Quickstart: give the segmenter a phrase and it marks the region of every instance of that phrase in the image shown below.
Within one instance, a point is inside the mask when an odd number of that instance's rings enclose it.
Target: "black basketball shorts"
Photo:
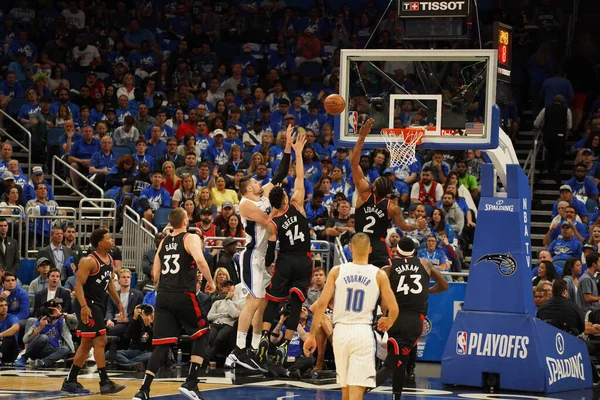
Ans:
[[[183,330],[192,340],[196,339],[209,331],[209,325],[205,315],[202,314],[194,292],[182,292],[178,293],[170,292],[158,292],[156,297],[155,318],[154,322],[153,345],[169,344],[176,343]]]
[[[422,333],[425,315],[413,313],[401,313],[396,320],[392,327],[388,332],[388,340],[387,344],[388,356],[386,360],[386,364],[392,366],[400,366],[399,362],[407,359],[412,349],[416,344]]]
[[[313,268],[311,253],[291,252],[287,253],[281,253],[277,258],[275,265],[275,270],[270,284],[267,289],[266,298],[272,301],[279,302],[287,301],[292,293],[295,293],[303,303],[306,298],[308,288],[311,284]]]
[[[81,307],[76,298],[75,298],[73,303],[76,315],[78,319],[78,327],[76,333],[78,337],[93,339],[98,336],[106,335],[105,314],[105,305],[91,300],[85,300],[91,311],[91,315],[88,320],[87,324],[83,324],[81,317]]]
[[[379,238],[372,238],[371,243],[372,251],[369,255],[369,263],[378,267],[381,268],[389,265],[389,261],[391,258],[391,252],[389,247],[385,241],[385,239]]]

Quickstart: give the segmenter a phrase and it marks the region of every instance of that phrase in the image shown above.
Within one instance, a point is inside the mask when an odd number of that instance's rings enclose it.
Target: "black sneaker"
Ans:
[[[204,400],[204,398],[201,393],[196,384],[186,382],[179,388],[179,392],[187,398],[193,400]]]
[[[409,381],[414,382],[415,380],[415,378],[414,367],[407,367],[405,377],[406,380]]]
[[[250,370],[255,371],[259,370],[259,366],[252,356],[253,356],[251,349],[241,349],[236,346],[232,352],[231,355],[235,362],[236,367],[238,365]]]
[[[101,381],[100,386],[100,394],[104,395],[105,394],[115,394],[119,392],[120,392],[126,388],[126,386],[122,385],[118,385],[111,380],[109,378],[109,380],[103,383]]]
[[[147,400],[150,398],[149,393],[149,391],[139,390],[136,394],[132,399],[133,400]]]
[[[78,394],[89,394],[90,390],[85,389],[80,383],[76,381],[74,382],[68,382],[66,378],[65,378],[62,385],[61,390],[66,392]]]
[[[267,360],[268,351],[270,344],[269,340],[263,337],[260,341],[256,355],[256,359],[260,364],[264,364]]]
[[[275,354],[273,358],[273,363],[277,365],[282,366],[287,356],[287,348],[283,347],[284,346],[280,346],[275,350]]]

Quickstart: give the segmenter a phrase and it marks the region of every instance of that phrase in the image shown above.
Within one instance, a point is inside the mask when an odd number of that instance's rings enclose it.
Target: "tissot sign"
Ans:
[[[470,0],[448,0],[426,1],[413,1],[399,0],[398,15],[402,18],[416,18],[439,17],[466,17],[469,15],[470,7]]]

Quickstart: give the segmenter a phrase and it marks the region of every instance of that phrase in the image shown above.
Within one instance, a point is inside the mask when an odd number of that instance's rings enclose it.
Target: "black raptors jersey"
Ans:
[[[113,261],[111,256],[107,255],[109,259],[108,264],[103,261],[95,251],[88,255],[93,258],[97,265],[89,275],[87,281],[83,285],[84,295],[86,299],[98,303],[103,304],[106,296],[106,291],[111,281],[113,269]]]
[[[310,236],[310,227],[306,218],[297,208],[295,204],[290,203],[285,213],[273,219],[277,227],[277,234],[281,252],[298,252],[307,253],[311,251]]]
[[[161,275],[158,288],[159,292],[189,292],[196,293],[197,266],[194,259],[191,254],[187,252],[184,246],[184,238],[189,234],[184,232],[174,236],[169,235],[164,240],[159,255],[161,266]]]
[[[398,305],[401,312],[408,311],[426,315],[428,308],[429,282],[430,278],[419,257],[410,257],[408,258],[392,258],[389,276],[391,287],[395,294]]]
[[[369,256],[369,263],[373,264],[379,267],[387,265],[390,257],[389,250],[386,243],[387,231],[390,224],[388,213],[388,205],[389,201],[386,197],[377,201],[373,192],[364,203],[355,210],[355,226],[356,232],[362,232],[367,234],[371,239],[372,252]]]

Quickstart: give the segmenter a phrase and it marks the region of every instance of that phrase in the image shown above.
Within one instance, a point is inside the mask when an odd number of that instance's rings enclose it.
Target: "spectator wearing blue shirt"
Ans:
[[[82,138],[74,143],[71,148],[68,159],[71,166],[74,170],[71,170],[70,174],[73,185],[79,191],[80,183],[80,176],[74,171],[78,171],[84,175],[88,176],[89,172],[90,162],[93,154],[101,150],[100,141],[93,137],[93,129],[91,126],[83,127]]]
[[[170,26],[170,30],[181,39],[182,39],[191,31],[192,23],[193,22],[191,17],[183,4],[178,4],[176,10],[176,14],[171,20]]]
[[[552,215],[553,218],[558,215],[558,204],[561,200],[566,202],[577,210],[577,214],[581,219],[583,223],[588,223],[588,218],[589,214],[585,205],[585,204],[573,196],[572,189],[570,186],[565,184],[559,188],[560,198],[553,206]]]
[[[0,297],[6,300],[8,304],[8,314],[12,314],[19,320],[25,320],[29,315],[29,297],[26,291],[17,285],[17,280],[16,275],[12,272],[6,271],[2,279],[3,283],[2,292],[0,292]]]
[[[34,75],[32,66],[27,60],[26,56],[24,52],[18,52],[16,56],[16,60],[9,63],[8,67],[8,71],[12,71],[16,73],[17,80],[23,81],[24,80],[33,80]]]
[[[318,100],[318,93],[310,88],[312,83],[311,78],[307,77],[303,77],[299,85],[299,88],[292,92],[292,96],[294,96],[294,100],[293,104],[295,109],[297,109],[295,96],[300,96],[302,100],[301,106],[306,109],[309,108],[310,102]],[[301,119],[296,118],[300,121]],[[290,112],[293,114],[295,112]]]
[[[214,141],[207,149],[203,158],[206,161],[213,164],[218,165],[221,167],[225,165],[228,161],[229,146],[224,143],[224,131],[221,129],[215,129],[212,134],[212,137]]]
[[[56,115],[59,115],[58,111],[61,105],[67,105],[71,113],[71,116],[74,121],[80,120],[80,111],[79,107],[75,104],[70,102],[69,91],[64,88],[59,89],[57,94],[58,102],[53,103],[51,107],[50,112]]]
[[[310,102],[308,110],[308,114],[303,117],[300,124],[306,129],[310,129],[314,132],[320,132],[323,126],[330,121],[328,119],[325,115],[319,114],[319,105],[318,101],[314,100]]]
[[[543,242],[544,246],[547,246],[553,241],[560,237],[561,235],[562,224],[566,223],[570,223],[574,228],[573,233],[574,237],[580,241],[581,243],[585,243],[585,241],[588,236],[588,230],[587,225],[581,223],[576,220],[576,211],[574,207],[570,206],[565,206],[564,217],[557,223],[553,223],[544,237]]]
[[[34,186],[38,183],[44,183],[47,188],[47,193],[46,198],[53,201],[55,200],[52,189],[51,185],[45,181],[44,177],[44,173],[42,167],[38,166],[34,166],[32,169],[32,174],[31,179],[23,188],[23,203],[27,204],[28,201],[36,198]]]
[[[383,171],[383,176],[387,178],[392,183],[393,187],[392,194],[399,198],[401,204],[409,204],[410,200],[410,194],[408,186],[402,181],[398,179],[395,174],[393,169],[388,168]]]
[[[323,235],[325,228],[325,224],[329,216],[327,208],[324,204],[325,193],[321,190],[318,189],[313,191],[313,196],[310,202],[307,202],[305,208],[306,217],[311,227],[315,232],[318,239],[325,239]]]
[[[27,89],[26,96],[28,103],[24,104],[21,108],[18,115],[18,119],[21,124],[27,129],[31,129],[32,125],[32,121],[36,113],[40,111],[40,105],[37,100],[37,95],[34,89]]]
[[[426,237],[425,247],[420,249],[417,254],[418,257],[423,258],[431,262],[434,267],[440,271],[447,271],[450,269],[450,265],[446,256],[443,250],[438,247],[438,238],[434,235],[430,235]],[[448,281],[452,281],[452,277],[444,274],[444,278]]]
[[[148,41],[153,49],[157,49],[156,41],[152,33],[147,29],[140,29],[139,21],[135,18],[132,18],[129,23],[129,27],[128,31],[124,34],[124,43],[128,50],[140,50],[142,41]]]
[[[579,259],[581,258],[582,250],[582,244],[574,235],[573,225],[569,222],[566,221],[561,224],[561,237],[553,241],[548,248],[549,251],[553,258],[553,262],[562,268],[565,264],[566,260],[573,257]]]
[[[105,135],[100,141],[101,150],[92,154],[90,162],[90,166],[89,170],[90,174],[95,175],[94,181],[100,188],[104,188],[105,180],[107,175],[116,164],[118,158],[112,151],[113,143],[111,138]]]
[[[592,213],[597,209],[598,205],[599,192],[597,187],[592,178],[586,176],[587,170],[585,164],[581,163],[576,166],[575,172],[575,176],[566,182],[564,184],[571,187],[574,196],[585,203],[588,212]]]
[[[0,343],[0,365],[14,362],[17,357],[19,352],[18,339],[18,335],[20,327],[18,318],[14,315],[8,313],[8,302],[4,297],[0,296],[0,337],[2,340]]]
[[[75,131],[75,123],[71,120],[66,120],[63,128],[65,132],[59,137],[59,141],[61,153],[61,155],[69,154],[73,144],[82,139],[81,133]]]
[[[233,125],[229,125],[226,131],[226,137],[223,142],[230,148],[235,144],[236,145],[240,147],[241,150],[244,147],[242,141],[238,137],[237,130],[235,126]]]
[[[296,64],[294,59],[291,55],[287,53],[287,49],[285,43],[278,43],[276,53],[270,55],[268,61],[268,68],[277,70],[279,76],[283,78],[290,77],[295,75],[297,70]]]
[[[339,166],[341,169],[343,177],[347,179],[351,176],[351,170],[350,161],[347,159],[348,151],[346,148],[338,148],[336,152],[335,157],[332,161],[333,167]],[[333,185],[333,180],[332,183]]]
[[[156,124],[152,130],[151,137],[149,141],[148,139],[147,145],[147,149],[146,153],[155,159],[157,159],[165,155],[167,151],[166,141],[161,140],[162,134],[162,130]]]
[[[283,186],[287,193],[290,198],[292,195],[294,190],[296,177],[293,175],[288,175],[284,180]],[[314,187],[308,179],[304,178],[305,190],[304,204],[308,203],[311,199],[314,191]],[[295,162],[293,162],[291,166],[290,170],[295,172]]]
[[[151,178],[151,186],[142,189],[139,199],[140,211],[148,221],[154,221],[154,212],[161,207],[171,207],[171,197],[168,191],[160,185],[163,183],[163,176],[161,171],[153,171]]]
[[[241,64],[242,70],[246,70],[247,65],[252,64],[256,69],[257,64],[256,60],[251,53],[252,49],[252,45],[249,43],[247,43],[242,46],[242,50],[241,55],[237,55],[233,57],[231,64],[232,66],[235,64]]]
[[[134,117],[137,116],[137,109],[130,107],[129,102],[127,95],[122,94],[118,99],[118,107],[116,111],[116,118],[119,125],[123,125],[125,116],[130,115]]]
[[[17,81],[16,75],[14,71],[9,71],[6,75],[6,80],[0,82],[0,106],[4,109],[6,109],[6,106],[12,98],[23,98],[25,93],[23,88],[21,84]]]
[[[9,60],[13,61],[17,61],[19,52],[25,54],[27,61],[34,64],[37,60],[38,52],[36,45],[32,42],[28,40],[28,35],[26,30],[21,30],[18,35],[18,39],[11,42],[8,49],[8,56]]]
[[[541,93],[544,100],[544,107],[547,107],[553,104],[557,95],[563,96],[563,106],[568,107],[573,99],[574,93],[573,87],[568,79],[564,78],[563,67],[556,64],[552,70],[552,76],[544,81],[541,88]]]
[[[261,186],[263,186],[269,183],[271,179],[271,177],[269,173],[268,172],[266,164],[258,164],[255,170],[255,175],[253,175],[253,178],[257,180]]]
[[[289,116],[293,117],[290,113],[289,115],[290,103],[287,98],[282,98],[277,105],[277,109],[270,114],[271,121],[275,124],[277,131],[285,130],[287,125],[285,119]],[[294,123],[295,126],[295,120]]]
[[[172,127],[166,125],[167,117],[166,111],[164,109],[160,109],[156,115],[156,124],[150,125],[146,130],[144,135],[146,140],[150,140],[152,134],[152,130],[154,126],[158,126],[161,130],[161,140],[166,142],[169,137],[174,137],[175,133]]]
[[[432,160],[427,162],[423,164],[423,168],[428,167],[432,168],[433,174],[433,180],[444,185],[446,181],[446,177],[450,171],[450,165],[444,161],[444,152],[435,150],[433,154]]]
[[[140,47],[141,47],[139,51],[135,51],[132,55],[132,63],[134,68],[139,69],[147,73],[153,72],[158,67],[159,63],[159,59],[150,47],[150,43],[146,40],[142,40]]]
[[[298,94],[297,94],[293,97],[292,106],[289,111],[289,114],[293,115],[295,117],[296,121],[301,122],[306,115],[308,115],[308,111],[303,107],[304,105],[304,100],[302,96]]]
[[[318,183],[321,178],[322,174],[322,166],[319,157],[315,152],[313,148],[309,147],[305,147],[303,153],[303,157],[305,169],[305,175],[306,179],[310,181],[314,186]]]
[[[262,124],[261,132],[272,132],[274,136],[277,136],[279,132],[277,126],[278,124],[274,121],[271,120],[271,111],[269,105],[262,105],[260,108],[260,112]]]
[[[153,171],[155,167],[155,158],[147,154],[147,145],[143,138],[139,138],[136,142],[135,147],[136,151],[133,155],[136,162],[136,165],[139,169],[139,165],[143,162],[147,162],[149,166],[151,171]]]

